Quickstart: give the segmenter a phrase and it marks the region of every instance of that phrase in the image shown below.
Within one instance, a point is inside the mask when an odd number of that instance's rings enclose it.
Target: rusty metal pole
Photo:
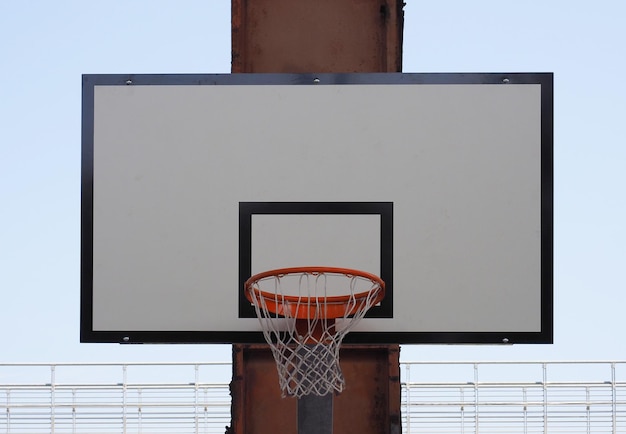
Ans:
[[[231,0],[232,73],[333,73],[402,72],[403,0]],[[335,426],[336,434],[354,432],[378,434],[395,434],[400,432],[399,345],[352,346],[349,361],[341,364],[345,375],[355,375],[357,381],[372,383],[358,385],[374,396],[369,404],[372,421],[363,421],[364,414],[354,414],[359,396],[336,400],[342,407],[332,420],[333,397],[314,397],[309,400],[299,400],[297,410],[288,399],[279,402],[264,394],[261,403],[250,396],[256,396],[249,383],[253,377],[265,394],[268,386],[258,375],[261,370],[274,370],[268,362],[269,346],[264,352],[259,349],[263,346],[235,344],[233,348],[232,425],[227,432],[237,434],[262,434],[294,429],[288,428],[292,410],[299,414],[298,425],[301,434],[312,432],[330,434]],[[361,371],[370,369],[379,374],[381,363],[387,363],[386,374],[374,378],[363,376]],[[384,384],[388,385],[387,391],[381,389]],[[386,410],[378,407],[385,403]]]
[[[297,406],[297,434],[333,434],[333,395],[329,394],[324,396],[307,395],[298,399]]]
[[[402,72],[403,0],[232,0],[232,61],[231,72],[236,73],[287,73]]]

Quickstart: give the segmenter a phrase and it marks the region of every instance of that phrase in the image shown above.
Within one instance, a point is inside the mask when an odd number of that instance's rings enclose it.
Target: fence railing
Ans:
[[[402,400],[403,434],[425,433],[571,433],[626,433],[626,362],[568,362],[458,362],[434,363],[408,362],[402,364]]]
[[[626,361],[567,362],[402,362],[402,428],[404,434],[435,433],[626,433]],[[188,433],[224,433],[230,422],[230,362],[215,363],[107,364],[0,364],[0,433]]]

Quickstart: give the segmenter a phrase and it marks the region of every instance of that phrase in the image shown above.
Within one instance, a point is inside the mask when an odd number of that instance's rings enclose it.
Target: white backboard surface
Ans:
[[[242,283],[250,275],[267,269],[311,265],[357,268],[382,276],[388,286],[387,296],[345,341],[364,343],[548,343],[552,338],[552,74],[381,74],[243,75],[84,75],[83,80],[83,156],[81,341],[91,342],[263,342],[259,324],[242,294]]]

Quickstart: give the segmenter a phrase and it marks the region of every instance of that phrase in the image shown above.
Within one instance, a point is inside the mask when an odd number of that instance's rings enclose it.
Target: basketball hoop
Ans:
[[[384,283],[380,278],[372,274],[357,270],[329,267],[295,267],[268,271],[251,276],[244,284],[245,296],[254,306],[266,340],[270,347],[276,362],[282,395],[300,397],[311,394],[321,396],[334,392],[338,393],[343,390],[344,380],[339,363],[339,349],[344,336],[354,328],[370,308],[380,302],[385,295]]]

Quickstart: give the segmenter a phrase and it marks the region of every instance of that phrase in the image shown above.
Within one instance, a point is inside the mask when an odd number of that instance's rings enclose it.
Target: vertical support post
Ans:
[[[10,410],[11,406],[11,402],[10,389],[6,389],[6,400],[7,404],[6,413],[6,421],[7,419],[6,432],[7,434],[10,433],[11,421],[11,414]]]
[[[194,415],[195,429],[195,433],[198,434],[199,432],[199,418],[198,414],[199,398],[198,394],[199,390],[199,367],[197,363],[194,366],[195,371],[194,388]]]
[[[207,404],[208,400],[208,391],[206,387],[205,387],[203,391],[204,396],[203,415],[203,420],[204,432],[207,432],[208,426],[208,408]]]
[[[543,372],[542,376],[543,394],[543,410],[544,428],[543,430],[544,434],[548,434],[548,411],[547,376],[547,364],[543,362],[542,366]]]
[[[126,412],[127,394],[127,365],[122,365],[123,372],[122,395],[122,413],[123,433],[125,434],[127,431],[127,416]]]
[[[589,387],[585,387],[586,395],[586,418],[587,428],[586,430],[587,434],[591,434],[591,408],[590,395],[590,391]]]
[[[523,418],[524,430],[524,434],[528,434],[528,413],[527,394],[527,390],[525,386],[522,390],[523,392]]]
[[[297,422],[298,434],[332,434],[333,430],[333,393],[322,396],[310,395],[304,396],[298,399],[297,408]]]
[[[232,73],[283,73],[402,72],[403,1],[399,0],[231,0]],[[264,354],[258,351],[259,360],[245,359],[241,356],[246,346],[236,343],[233,347],[233,379],[231,383],[232,405],[232,424],[229,432],[236,434],[263,434],[270,431],[266,424],[251,422],[258,414],[251,410],[255,417],[244,418],[245,410],[255,407],[247,401],[243,390],[266,386],[256,376],[253,382],[245,376],[246,366],[261,366],[264,362]],[[385,428],[373,423],[370,431],[360,429],[360,434],[400,434],[400,385],[398,367],[390,381],[394,382],[385,393],[389,409],[376,408],[388,416]],[[272,415],[268,411],[291,415],[294,410],[290,401],[284,401],[279,404],[266,404],[262,417],[271,419]],[[375,384],[376,377],[358,379],[365,384]],[[353,416],[347,411],[338,412],[339,417],[347,420]],[[315,433],[322,433],[317,425]],[[339,403],[345,408],[353,406]],[[301,404],[308,408],[307,402]],[[393,349],[398,345],[389,345]]]
[[[72,433],[76,433],[76,389],[73,388],[72,391]]]
[[[475,433],[479,433],[479,390],[478,386],[479,380],[478,364],[474,362],[473,368],[474,366],[474,391],[475,413]]]
[[[50,401],[50,413],[51,411],[50,424],[51,424],[50,429],[51,433],[54,434],[55,430],[55,369],[56,369],[55,365],[51,365],[51,383],[50,394],[51,392]]]
[[[297,434],[333,434],[333,393],[328,393],[322,396],[311,394],[298,397],[296,418],[297,420]],[[335,363],[320,347],[313,344],[308,348],[299,348],[299,357],[302,357],[304,364],[308,365],[311,371],[317,371],[318,362],[324,366]],[[305,327],[305,325],[296,320],[296,327]],[[306,334],[307,330],[302,329],[299,333]],[[308,380],[306,374],[302,373],[301,375]],[[326,359],[321,362],[320,358]]]
[[[405,369],[406,375],[406,400],[407,430],[407,434],[411,434],[411,386],[410,369],[411,365],[407,364]]]
[[[464,388],[460,387],[461,407],[461,434],[465,434],[465,399]]]
[[[142,389],[138,387],[137,392],[137,432],[142,434]]]
[[[617,433],[617,398],[616,383],[616,379],[615,362],[611,362],[611,375],[612,397],[612,433],[615,434]]]

